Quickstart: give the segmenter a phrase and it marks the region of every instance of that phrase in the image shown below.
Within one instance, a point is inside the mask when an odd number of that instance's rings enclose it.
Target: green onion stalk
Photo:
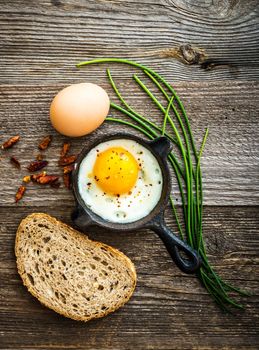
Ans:
[[[110,83],[121,104],[111,102],[111,108],[119,112],[132,121],[119,118],[107,117],[106,121],[122,124],[137,130],[150,139],[153,139],[159,136],[164,136],[168,138],[178,150],[179,157],[172,151],[168,156],[168,160],[172,167],[175,174],[181,197],[184,225],[180,224],[179,214],[172,195],[170,197],[170,202],[172,210],[178,229],[180,237],[188,242],[192,247],[198,251],[202,261],[202,265],[197,274],[200,281],[214,300],[221,308],[224,312],[232,312],[232,307],[240,309],[245,308],[241,303],[237,301],[237,295],[244,296],[248,296],[249,294],[225,282],[216,272],[208,261],[203,235],[202,227],[203,207],[203,193],[202,182],[201,161],[202,155],[208,135],[208,129],[205,130],[199,151],[197,150],[188,117],[182,102],[173,87],[159,74],[153,70],[139,63],[125,59],[113,58],[101,58],[79,63],[76,67],[80,68],[90,64],[109,63],[115,62],[116,63],[126,64],[137,68],[146,75],[152,85],[164,98],[162,103],[141,79],[136,74],[132,75],[134,80],[150,99],[163,115],[162,126],[158,125],[154,123],[131,107],[123,97],[114,80],[109,69],[107,69],[107,75]]]

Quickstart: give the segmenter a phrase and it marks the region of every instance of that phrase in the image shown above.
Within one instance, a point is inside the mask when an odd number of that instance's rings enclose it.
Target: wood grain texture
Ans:
[[[110,349],[117,350],[234,349],[259,349],[259,321],[258,317],[259,295],[259,176],[259,126],[258,119],[259,31],[258,0],[145,0],[141,1],[131,0],[14,0],[10,2],[0,0],[0,144],[14,134],[21,134],[21,139],[14,148],[4,152],[0,150],[0,349],[24,350],[71,349],[89,350]],[[29,184],[24,198],[18,205],[14,205],[14,195],[29,162],[39,153],[37,146],[43,135],[53,134],[52,146],[44,152],[49,162],[48,171],[61,175],[57,162],[61,146],[65,138],[54,131],[48,121],[49,104],[55,93],[68,84],[86,81],[97,83],[107,89],[111,98],[116,100],[107,82],[105,68],[110,67],[114,78],[128,101],[142,113],[161,124],[162,116],[131,79],[135,72],[148,84],[148,79],[131,67],[115,64],[91,66],[80,70],[74,67],[78,61],[100,57],[117,57],[135,60],[155,69],[171,82],[182,99],[190,119],[196,142],[200,144],[205,127],[209,126],[210,132],[202,163],[205,194],[204,233],[210,261],[224,279],[254,294],[245,300],[246,310],[235,315],[224,315],[214,304],[194,276],[187,276],[180,272],[172,262],[159,238],[152,231],[143,230],[136,232],[119,234],[94,228],[89,231],[90,237],[112,245],[122,250],[134,261],[138,274],[138,285],[133,298],[123,309],[103,319],[84,324],[66,319],[45,308],[26,291],[17,273],[13,249],[16,229],[21,219],[29,213],[37,211],[47,212],[71,225],[70,213],[74,205],[72,193],[63,187],[57,190]],[[129,130],[117,125],[105,123],[95,134],[72,141],[71,153],[76,153],[96,136],[112,131]],[[22,169],[18,170],[9,163],[10,155],[14,155],[21,161]],[[175,223],[169,208],[166,212],[166,222],[175,230]],[[174,198],[180,202],[174,177],[172,177]],[[110,115],[117,117],[122,116],[113,110]]]
[[[127,254],[135,263],[138,275],[138,284],[134,296],[124,308],[103,319],[85,324],[79,323],[66,319],[43,307],[24,288],[16,270],[13,248],[15,234],[19,221],[26,215],[36,210],[34,207],[18,208],[10,217],[5,215],[12,207],[0,207],[1,233],[1,247],[0,298],[5,301],[0,305],[2,337],[2,348],[15,349],[25,348],[36,349],[60,348],[65,349],[130,349],[134,348],[147,349],[224,349],[228,348],[255,349],[259,345],[258,334],[258,318],[255,311],[259,305],[259,273],[257,252],[259,243],[256,228],[259,224],[258,210],[254,207],[236,207],[234,212],[232,207],[205,207],[204,230],[210,259],[218,272],[227,280],[254,293],[247,301],[245,312],[239,312],[235,315],[225,315],[218,310],[194,276],[188,276],[180,272],[172,262],[160,240],[152,232],[145,230],[137,232],[119,234],[98,229],[92,229],[88,232],[90,237],[115,246]],[[41,208],[45,211],[70,224],[70,212],[73,207],[56,207]],[[173,227],[171,216],[167,212],[168,224]]]
[[[98,1],[94,0],[40,1],[15,1],[9,2],[1,0],[0,37],[2,42],[0,59],[3,72],[1,79],[3,83],[49,81],[61,82],[81,79],[81,74],[74,67],[76,62],[100,56],[132,58],[142,63],[146,63],[167,76],[168,80],[174,81],[179,80],[254,79],[259,77],[259,58],[258,0],[193,1],[181,0],[144,0],[140,2],[135,0]],[[174,49],[184,44],[191,44],[195,47],[204,49],[208,60],[203,65],[199,64],[186,65],[175,59]],[[99,78],[99,70],[89,69],[88,78]],[[123,71],[123,67],[119,66],[116,69],[122,79],[127,79]]]
[[[259,205],[259,183],[258,179],[259,165],[259,126],[257,122],[259,108],[259,103],[255,96],[259,91],[259,84],[255,82],[228,82],[198,83],[178,83],[174,85],[182,99],[191,120],[192,127],[197,144],[200,144],[205,127],[209,127],[210,133],[204,154],[202,166],[203,166],[205,205]],[[12,149],[1,152],[0,186],[2,187],[2,195],[0,203],[7,205],[13,204],[14,194],[21,182],[22,177],[27,174],[26,167],[38,152],[37,146],[39,141],[48,134],[53,134],[53,141],[50,148],[44,153],[49,161],[48,172],[61,175],[63,170],[58,167],[58,160],[62,143],[65,138],[54,131],[51,127],[49,121],[49,105],[53,97],[64,85],[49,85],[1,85],[0,90],[0,101],[1,105],[0,116],[2,123],[2,132],[0,136],[0,143],[10,136],[21,134],[21,141]],[[47,202],[53,204],[57,199],[66,203],[73,203],[73,196],[64,188],[56,190],[30,184],[25,198],[21,205],[31,205],[44,206]],[[162,116],[145,95],[131,82],[129,73],[129,84],[119,84],[128,101],[134,105],[136,109],[162,126]],[[94,133],[83,138],[73,140],[71,153],[78,153],[83,146],[93,141],[94,137],[108,132],[117,132],[121,130],[134,132],[127,127],[123,127],[106,122],[103,126]],[[20,160],[22,167],[21,172],[10,165],[9,155],[14,155]],[[178,201],[179,195],[175,178],[173,175],[173,193]],[[100,84],[113,96],[112,90],[105,80],[100,80]],[[118,117],[122,115],[111,109],[111,115]],[[87,74],[87,70],[81,74]]]

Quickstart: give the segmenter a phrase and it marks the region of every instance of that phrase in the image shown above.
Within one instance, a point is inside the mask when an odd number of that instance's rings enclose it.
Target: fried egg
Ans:
[[[92,149],[90,151],[81,162],[78,175],[78,186],[80,195],[87,207],[105,220],[117,223],[128,223],[136,221],[148,215],[154,208],[157,204],[161,196],[163,181],[162,173],[157,160],[149,150],[135,141],[127,139],[116,139],[101,143]]]

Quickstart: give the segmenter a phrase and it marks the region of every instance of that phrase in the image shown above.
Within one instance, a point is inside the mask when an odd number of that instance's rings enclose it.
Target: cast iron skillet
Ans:
[[[83,231],[87,231],[87,228],[92,225],[100,226],[110,230],[123,231],[132,231],[141,228],[149,228],[156,232],[163,242],[172,258],[178,267],[185,273],[192,273],[198,270],[201,262],[197,252],[191,248],[188,244],[182,241],[165,225],[164,218],[164,212],[165,208],[168,203],[171,188],[169,168],[166,160],[172,146],[166,137],[160,137],[151,141],[147,141],[134,135],[123,133],[110,134],[95,140],[91,145],[84,148],[80,154],[76,162],[72,177],[73,190],[76,202],[76,207],[72,214],[72,219],[76,226]],[[86,154],[93,148],[99,144],[114,139],[129,139],[137,142],[152,152],[159,164],[162,172],[163,180],[163,184],[162,193],[159,201],[153,210],[146,216],[141,219],[131,223],[116,223],[105,220],[96,214],[87,207],[80,195],[78,187],[78,175],[81,161],[85,158]],[[180,250],[184,252],[187,258],[183,258],[180,254]]]

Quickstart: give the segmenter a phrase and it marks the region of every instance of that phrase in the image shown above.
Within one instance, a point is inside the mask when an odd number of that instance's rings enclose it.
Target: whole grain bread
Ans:
[[[136,274],[134,266],[130,259],[116,249],[104,244],[90,240],[84,235],[52,217],[43,213],[34,213],[22,220],[18,228],[16,236],[15,249],[18,271],[25,285],[31,294],[37,298],[42,304],[59,313],[75,320],[87,321],[94,318],[102,317],[124,305],[130,298],[135,288],[136,282]]]

